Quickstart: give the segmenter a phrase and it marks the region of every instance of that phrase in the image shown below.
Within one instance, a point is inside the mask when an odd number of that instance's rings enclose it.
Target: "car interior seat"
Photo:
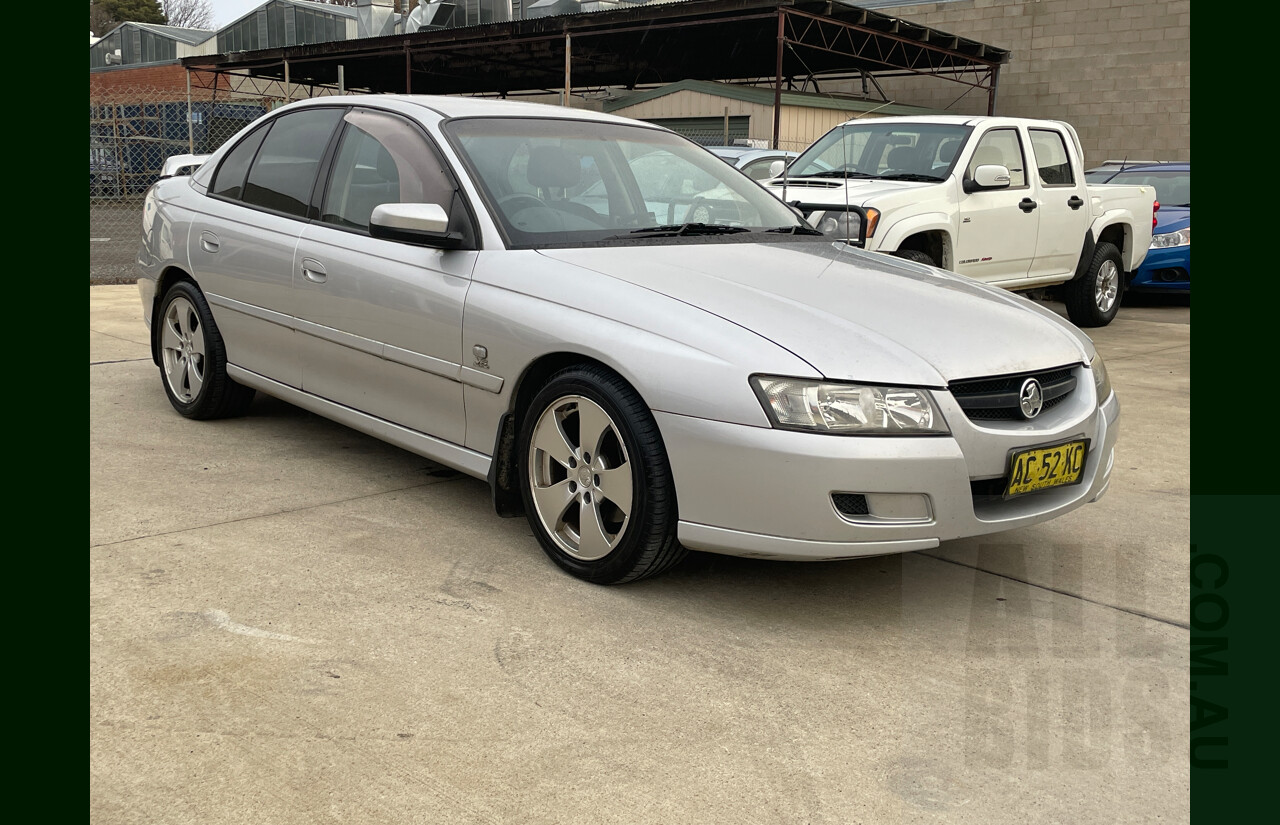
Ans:
[[[945,140],[940,144],[937,154],[937,161],[933,168],[936,170],[945,168],[953,162],[960,146],[960,139],[956,138]]]
[[[575,214],[599,223],[602,216],[586,205],[568,200],[568,191],[581,181],[581,162],[578,156],[558,146],[543,145],[531,147],[526,176],[529,184],[539,189],[543,194],[543,199],[548,205],[565,212]],[[558,190],[558,197],[553,197],[553,190]]]
[[[971,170],[975,169],[979,166],[984,165],[1007,165],[1003,153],[998,147],[991,145],[985,145],[979,147],[975,152],[973,160],[970,165]]]
[[[909,172],[914,171],[914,162],[916,154],[915,148],[910,146],[897,146],[890,150],[886,157],[887,168],[884,173],[903,172]]]

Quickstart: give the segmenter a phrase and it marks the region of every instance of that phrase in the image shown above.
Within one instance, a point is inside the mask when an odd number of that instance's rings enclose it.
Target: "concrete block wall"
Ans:
[[[1088,163],[1123,157],[1162,160],[1190,160],[1190,0],[963,0],[959,2],[913,4],[880,9],[887,14],[1011,50],[1011,60],[1000,69],[996,106],[996,114],[1066,120],[1078,130]],[[944,109],[961,114],[986,114],[987,92],[934,78],[887,78],[880,81],[889,97],[899,102]]]

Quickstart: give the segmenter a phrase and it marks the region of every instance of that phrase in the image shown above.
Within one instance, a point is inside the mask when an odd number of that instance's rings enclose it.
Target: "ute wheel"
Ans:
[[[185,417],[203,420],[243,415],[252,400],[255,391],[233,381],[226,373],[225,347],[206,300],[200,290],[191,282],[179,281],[166,291],[158,316],[158,340],[162,383],[172,406]]]
[[[677,512],[671,470],[655,420],[641,399],[622,378],[600,366],[581,365],[558,372],[537,394],[523,418],[518,444],[522,495],[528,519],[544,551],[559,566],[575,576],[601,585],[632,581],[663,572],[687,555],[676,537]]]
[[[938,266],[929,255],[923,251],[911,249],[897,250],[892,254],[897,257],[930,266]]]
[[[1064,299],[1070,320],[1080,327],[1100,327],[1109,324],[1115,317],[1120,307],[1124,284],[1124,274],[1119,250],[1109,242],[1097,243],[1091,263],[1083,276],[1064,285]]]

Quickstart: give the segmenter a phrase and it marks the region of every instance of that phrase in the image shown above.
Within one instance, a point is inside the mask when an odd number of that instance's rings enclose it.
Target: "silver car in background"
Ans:
[[[321,98],[284,106],[245,128],[190,176],[160,180],[146,195],[139,289],[164,390],[178,413],[197,420],[243,414],[259,390],[489,482],[499,515],[526,515],[547,556],[573,575],[598,583],[625,582],[664,571],[691,549],[773,559],[840,559],[937,547],[940,541],[1036,524],[1095,500],[1105,492],[1114,460],[1119,405],[1090,339],[1056,315],[1017,296],[936,269],[859,250],[822,236],[746,176],[668,130],[612,116],[540,105],[470,99],[383,95]]]

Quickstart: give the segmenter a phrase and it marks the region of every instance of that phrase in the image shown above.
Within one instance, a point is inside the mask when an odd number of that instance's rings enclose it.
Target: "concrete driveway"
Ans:
[[[1101,502],[1044,525],[907,555],[818,564],[764,562],[696,554],[667,576],[607,589],[569,578],[544,557],[525,522],[495,517],[486,485],[261,395],[248,418],[191,423],[171,410],[149,356],[136,287],[90,286],[90,818],[95,823],[969,823],[1187,822],[1188,818],[1189,307],[1125,307],[1111,326],[1093,332],[1123,404],[1120,450],[1110,492]]]

